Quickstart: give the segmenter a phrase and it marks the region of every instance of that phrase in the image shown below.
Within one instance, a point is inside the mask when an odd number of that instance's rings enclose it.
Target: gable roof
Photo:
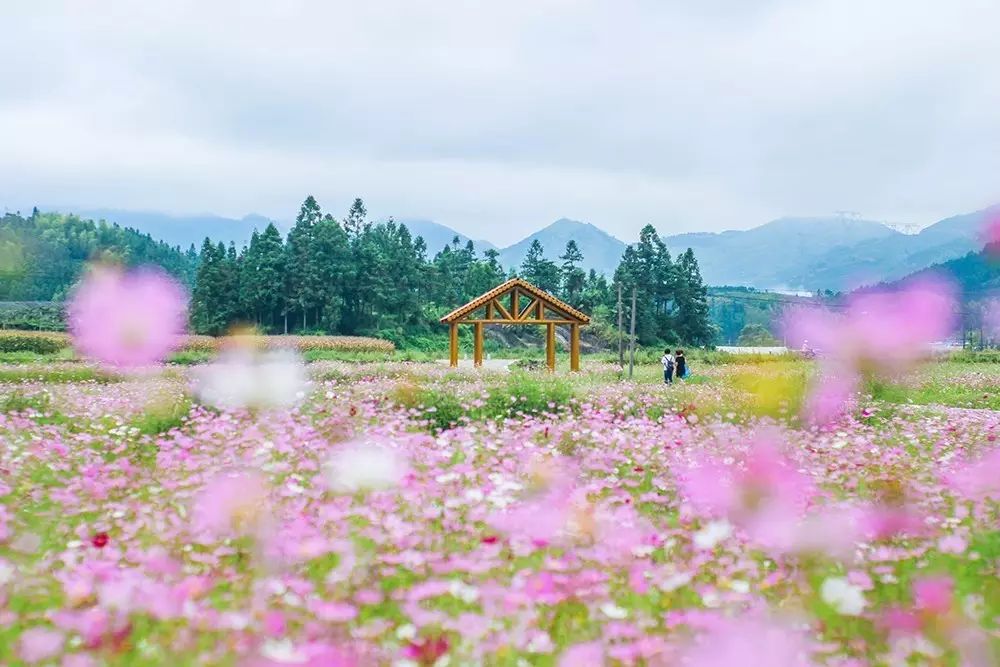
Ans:
[[[504,295],[516,287],[520,290],[537,298],[546,305],[567,315],[568,319],[573,320],[580,324],[587,324],[591,321],[588,316],[545,291],[520,278],[513,278],[490,290],[462,306],[449,313],[439,320],[443,323],[451,323],[485,305],[491,301]]]

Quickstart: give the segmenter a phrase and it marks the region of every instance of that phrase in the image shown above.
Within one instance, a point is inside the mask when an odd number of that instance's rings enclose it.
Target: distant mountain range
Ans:
[[[713,233],[688,233],[666,236],[663,240],[674,256],[691,246],[699,262],[704,279],[710,285],[750,286],[762,289],[814,290],[819,289],[843,290],[884,281],[892,281],[929,266],[982,249],[980,234],[987,215],[1000,214],[1000,205],[986,210],[951,217],[933,224],[917,234],[905,234],[876,221],[839,217],[785,217],[748,230]],[[248,241],[254,228],[262,229],[272,220],[256,214],[237,219],[211,215],[186,216],[108,209],[73,210],[79,216],[119,223],[184,248],[193,243],[198,248],[205,236],[239,245]],[[548,258],[558,261],[568,240],[575,239],[584,257],[583,268],[612,275],[627,244],[592,224],[561,218],[509,247],[499,248],[485,240],[473,240],[476,250],[498,249],[503,267],[519,267],[533,240],[540,241]],[[470,237],[428,219],[397,219],[425,241],[431,257],[457,236],[464,246]],[[286,233],[288,224],[277,224]]]
[[[186,249],[192,244],[199,248],[207,235],[214,241],[222,241],[227,245],[234,241],[238,247],[248,243],[254,229],[263,230],[273,220],[253,213],[240,218],[229,218],[210,214],[183,216],[176,216],[158,212],[121,210],[117,209],[73,209],[62,207],[50,207],[43,210],[72,213],[84,219],[102,220],[138,230],[166,243]],[[279,225],[279,229],[288,230]]]

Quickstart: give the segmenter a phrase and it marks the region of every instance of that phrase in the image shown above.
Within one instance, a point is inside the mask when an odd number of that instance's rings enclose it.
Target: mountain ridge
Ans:
[[[986,215],[1000,214],[1000,205],[945,218],[914,234],[904,234],[877,221],[837,216],[784,216],[750,229],[715,232],[686,232],[662,237],[673,256],[693,248],[706,284],[744,286],[766,289],[814,290],[819,289],[848,290],[860,285],[893,280],[928,266],[962,256],[979,248],[979,233]],[[471,239],[477,251],[498,250],[500,263],[507,269],[519,267],[533,240],[541,242],[547,258],[557,262],[568,240],[575,240],[584,257],[581,267],[611,276],[628,244],[593,224],[567,218],[558,219],[513,244],[500,248],[485,240],[475,240],[443,224],[420,218],[399,218],[395,221],[407,225],[414,237],[423,236],[431,258],[457,236],[463,245]],[[215,241],[246,243],[254,228],[261,230],[273,220],[253,213],[238,219],[214,215],[174,216],[162,213],[105,208],[72,211],[75,215],[116,222],[185,249],[191,242],[198,246],[207,234]],[[276,223],[283,233],[291,225]]]

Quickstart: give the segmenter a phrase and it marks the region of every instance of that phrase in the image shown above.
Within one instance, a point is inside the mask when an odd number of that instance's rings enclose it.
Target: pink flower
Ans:
[[[983,239],[988,253],[995,256],[1000,255],[1000,213],[994,213],[985,225],[983,233]]]
[[[984,318],[984,327],[988,335],[993,338],[1000,338],[1000,299],[995,298],[988,301],[985,307]]]
[[[850,371],[839,371],[829,368],[821,370],[816,378],[803,407],[803,412],[810,423],[816,425],[826,424],[842,416],[857,393],[859,381],[857,374]]]
[[[821,309],[809,308],[790,311],[784,322],[784,329],[790,345],[797,347],[806,341],[823,356],[857,370],[895,371],[926,354],[928,344],[947,336],[952,330],[955,318],[953,286],[939,279],[922,279],[911,283],[899,290],[864,292],[850,297],[843,313],[832,313]]]
[[[558,667],[603,667],[605,664],[603,645],[599,642],[587,642],[568,647],[559,658]]]
[[[42,662],[52,658],[61,652],[65,639],[64,635],[57,631],[39,627],[35,627],[24,631],[20,638],[19,652],[21,659],[30,664]]]
[[[808,667],[813,664],[809,658],[809,647],[804,637],[793,629],[764,618],[744,617],[720,620],[688,650],[679,664],[689,667],[732,667],[737,664],[743,667]]]
[[[713,514],[725,516],[748,532],[754,540],[769,548],[785,550],[791,547],[794,540],[794,529],[806,504],[815,491],[810,479],[795,469],[794,463],[783,455],[767,434],[759,434],[742,465],[724,465],[710,459],[690,469],[681,477],[680,485],[685,495],[696,508]]]
[[[264,478],[258,473],[250,471],[232,471],[219,474],[204,486],[196,499],[194,511],[194,521],[196,528],[220,535],[231,533],[246,534],[253,532],[266,510],[268,495],[268,487]]]
[[[417,662],[421,665],[432,665],[436,663],[438,659],[445,655],[449,649],[449,643],[446,637],[440,636],[439,637],[427,638],[409,643],[403,650],[403,655],[408,658]]]
[[[980,459],[966,463],[956,471],[946,476],[945,481],[949,486],[960,494],[970,499],[981,500],[988,498],[1000,499],[1000,449],[995,449]]]
[[[80,353],[112,367],[136,367],[160,361],[177,345],[186,321],[187,297],[182,287],[172,278],[158,269],[144,268],[125,273],[115,268],[100,267],[92,270],[76,288],[67,309],[67,318],[75,346]]]
[[[942,615],[947,613],[951,610],[954,593],[954,584],[950,577],[942,576],[940,577],[928,577],[915,580],[912,585],[915,606],[922,611],[936,615]]]

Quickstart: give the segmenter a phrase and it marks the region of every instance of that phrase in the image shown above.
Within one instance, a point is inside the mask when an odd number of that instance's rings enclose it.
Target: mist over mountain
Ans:
[[[664,236],[663,241],[675,256],[690,247],[695,251],[705,283],[712,285],[752,286],[760,289],[847,290],[863,285],[895,280],[929,266],[951,260],[981,249],[980,235],[986,216],[1000,213],[1000,206],[946,218],[914,234],[905,234],[877,221],[843,217],[784,217],[747,230],[687,233]],[[186,248],[193,243],[199,247],[205,236],[240,246],[247,242],[254,229],[262,230],[272,220],[256,214],[237,219],[213,215],[175,216],[162,213],[105,209],[73,210],[80,217],[105,220],[149,234],[155,239]],[[561,218],[510,246],[499,249],[487,240],[472,239],[478,253],[497,248],[504,269],[519,268],[533,240],[539,240],[547,257],[557,262],[569,240],[575,240],[584,258],[580,267],[610,276],[615,272],[627,243],[589,223]],[[413,236],[423,237],[431,258],[457,236],[463,245],[471,238],[441,223],[419,218],[401,218],[396,221],[406,225]],[[285,233],[290,225],[278,224],[279,230]]]
[[[534,240],[538,240],[544,249],[546,257],[559,263],[558,257],[562,254],[568,241],[575,240],[584,258],[581,267],[588,271],[592,269],[609,276],[613,274],[619,263],[626,246],[624,242],[591,224],[562,218],[516,243],[500,251],[500,260],[502,265],[507,268],[520,266],[529,248]]]
[[[254,230],[263,231],[269,223],[274,222],[282,232],[287,231],[287,227],[261,215],[249,214],[241,218],[230,218],[212,214],[192,215],[172,215],[160,212],[125,210],[108,208],[82,209],[59,207],[41,209],[65,213],[71,213],[85,219],[102,220],[149,234],[155,239],[186,250],[192,243],[198,249],[206,236],[217,242],[221,241],[227,245],[233,241],[238,247],[248,243]]]
[[[457,236],[463,246],[471,238],[447,226],[425,219],[407,219],[396,219],[396,223],[405,224],[413,237],[419,236],[423,238],[427,247],[427,256],[432,257],[442,250],[445,245],[450,245],[453,239]],[[480,254],[489,249],[497,249],[490,241],[472,239],[476,249]]]

